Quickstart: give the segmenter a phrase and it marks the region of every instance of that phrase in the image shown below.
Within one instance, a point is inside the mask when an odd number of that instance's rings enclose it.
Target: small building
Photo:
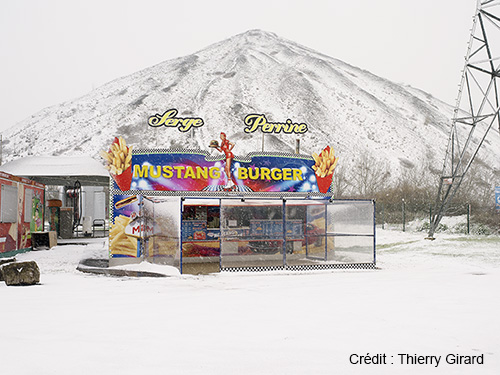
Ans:
[[[18,252],[29,250],[32,244],[32,233],[35,232],[43,231],[44,227],[45,193],[45,185],[26,178],[20,177],[0,171],[0,257],[11,256]]]
[[[77,228],[84,218],[90,220],[90,225],[97,220],[102,229],[108,217],[108,208],[109,174],[102,164],[89,156],[32,156],[14,160],[0,166],[0,170],[10,174],[20,176],[37,182],[46,186],[47,202],[57,200],[61,209],[61,223],[57,220],[57,225],[53,226],[53,206],[46,210],[47,215],[46,220],[50,222],[50,230],[56,231],[60,237],[69,238],[73,237],[73,229]],[[74,195],[76,186],[78,186],[78,193]]]

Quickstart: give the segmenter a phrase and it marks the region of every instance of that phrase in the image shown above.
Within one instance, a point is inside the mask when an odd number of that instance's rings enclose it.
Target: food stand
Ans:
[[[323,154],[334,155],[329,146],[316,156],[275,153],[254,153],[241,158],[235,157],[231,161],[230,178],[225,174],[226,166],[223,156],[213,156],[202,150],[130,150],[123,139],[116,138],[107,155],[123,155],[121,164],[111,172],[112,179],[110,191],[110,266],[146,260],[153,263],[169,264],[180,269],[181,273],[199,273],[248,270],[303,270],[337,268],[373,268],[375,264],[375,245],[374,202],[370,200],[334,200],[332,190],[332,173],[328,176],[318,170],[318,158]],[[230,187],[229,179],[235,184]]]

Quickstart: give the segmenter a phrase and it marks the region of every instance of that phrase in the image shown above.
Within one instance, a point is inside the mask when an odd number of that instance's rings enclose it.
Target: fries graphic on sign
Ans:
[[[117,184],[122,191],[130,190],[132,175],[131,165],[132,159],[132,148],[126,145],[125,141],[122,137],[116,138],[108,151],[101,151],[100,155],[107,163],[106,167]]]
[[[116,175],[120,175],[127,169],[131,166],[132,152],[131,147],[127,147],[125,140],[121,137],[115,138],[115,142],[111,146],[109,152],[101,151],[100,154],[108,163],[107,168],[112,173]]]
[[[316,174],[322,177],[329,176],[331,173],[332,175],[338,161],[334,154],[334,149],[328,146],[321,152],[319,156],[315,153],[312,154],[314,160],[316,164],[312,167]]]
[[[316,164],[311,167],[315,172],[319,190],[323,193],[327,193],[332,181],[334,171],[338,161],[338,159],[335,155],[334,149],[327,146],[319,155],[315,153],[311,154]]]
[[[133,257],[137,257],[137,239],[126,235],[125,230],[127,226],[131,222],[131,218],[121,215],[115,218],[115,222],[110,226],[109,239],[110,243],[109,247],[112,254],[116,254],[125,255]]]

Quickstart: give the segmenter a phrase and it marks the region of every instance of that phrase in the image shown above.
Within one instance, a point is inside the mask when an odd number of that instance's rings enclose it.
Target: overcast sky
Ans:
[[[225,0],[186,0],[182,1],[156,0],[1,0],[0,5],[0,132],[46,107],[77,98],[110,81],[167,60],[193,53],[209,45],[251,29],[263,29],[398,83],[404,83],[423,90],[454,106],[476,4],[476,0],[283,0],[247,1]]]

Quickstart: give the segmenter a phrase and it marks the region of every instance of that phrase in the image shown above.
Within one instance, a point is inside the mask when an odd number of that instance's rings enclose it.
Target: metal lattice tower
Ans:
[[[500,130],[499,108],[500,48],[500,0],[478,0],[469,42],[458,96],[454,112],[450,134],[433,214],[430,225],[429,238],[432,238],[439,223],[460,186],[473,161],[482,145],[489,131],[497,126]]]

